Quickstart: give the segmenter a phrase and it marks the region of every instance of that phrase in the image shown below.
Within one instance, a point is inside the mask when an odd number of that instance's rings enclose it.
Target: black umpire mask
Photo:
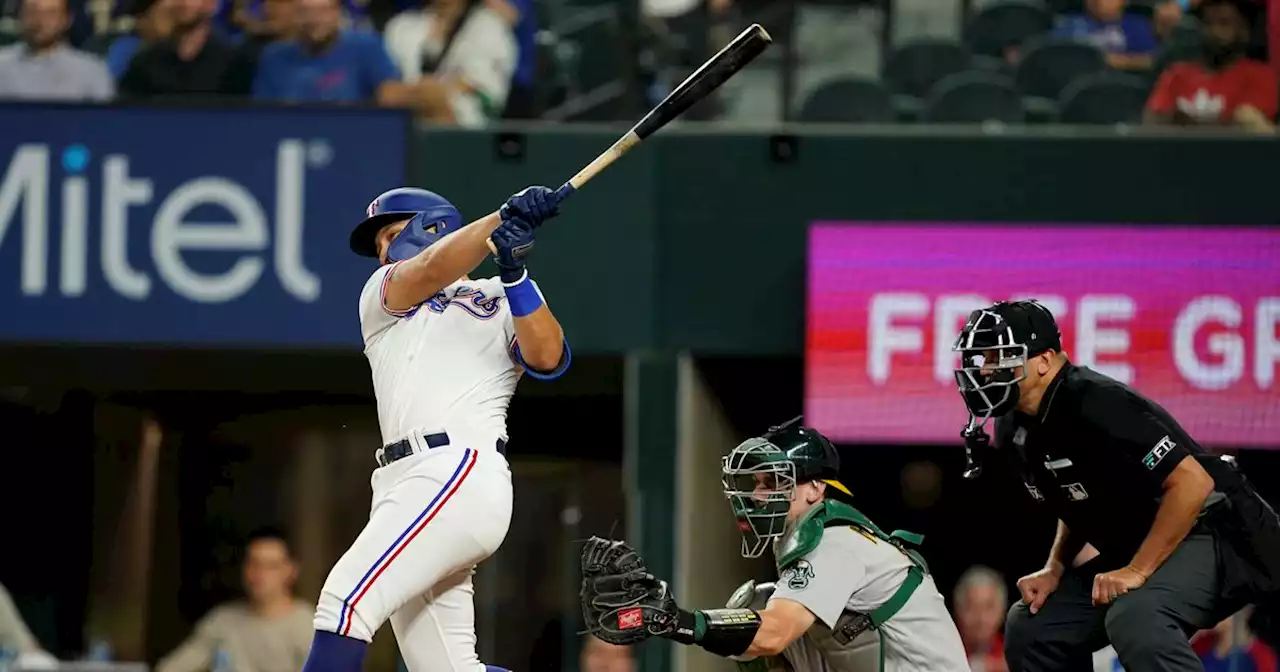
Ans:
[[[953,347],[960,355],[960,365],[954,372],[959,391],[971,415],[971,425],[982,426],[988,419],[1005,415],[1016,408],[1020,394],[1019,384],[1026,376],[1026,367],[1030,357],[1050,349],[1061,350],[1060,333],[1050,312],[1037,302],[1029,301],[1000,302],[971,313]]]

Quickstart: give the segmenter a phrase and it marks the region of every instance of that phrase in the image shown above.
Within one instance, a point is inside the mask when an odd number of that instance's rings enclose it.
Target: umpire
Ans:
[[[971,313],[954,347],[962,356],[955,376],[971,417],[963,433],[971,462],[967,477],[977,477],[987,446],[986,421],[996,417],[994,454],[1010,461],[1032,499],[1050,509],[1058,518],[1057,533],[1044,568],[1017,581],[1022,599],[1011,608],[1006,625],[1005,654],[1011,672],[1091,671],[1091,653],[1111,643],[1127,672],[1203,670],[1188,641],[1191,634],[1276,591],[1280,577],[1280,519],[1232,463],[1207,454],[1164,409],[1122,383],[1069,361],[1062,349],[1060,332],[1051,313],[1036,301],[1001,302]],[[1086,543],[1098,550],[1097,556],[1073,568],[1072,561]]]

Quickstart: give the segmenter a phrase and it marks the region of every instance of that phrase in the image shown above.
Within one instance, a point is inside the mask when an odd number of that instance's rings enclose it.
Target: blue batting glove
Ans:
[[[500,216],[504,221],[513,218],[521,219],[535,228],[539,227],[547,220],[557,215],[560,199],[555,190],[542,186],[531,186],[511,196],[499,210]]]
[[[503,218],[505,219],[490,236],[496,250],[495,258],[501,280],[506,284],[518,282],[525,272],[527,259],[535,243],[535,235],[536,227],[520,217]]]

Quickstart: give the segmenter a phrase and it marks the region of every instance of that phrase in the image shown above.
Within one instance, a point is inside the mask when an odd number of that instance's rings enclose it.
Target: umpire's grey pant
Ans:
[[[1107,561],[1101,556],[1065,573],[1056,591],[1052,593],[1034,616],[1020,600],[1010,609],[1006,625],[1005,654],[1010,672],[1092,672],[1092,653],[1111,643],[1126,672],[1162,672],[1204,670],[1203,666],[1187,641],[1196,630],[1211,627],[1241,606],[1227,604],[1220,597],[1222,579],[1217,558],[1214,535],[1198,531],[1187,537],[1141,588],[1119,597],[1112,605],[1093,606],[1091,596],[1093,579]]]

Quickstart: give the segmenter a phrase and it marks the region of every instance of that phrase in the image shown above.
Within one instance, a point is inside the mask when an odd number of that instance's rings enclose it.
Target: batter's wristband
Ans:
[[[544,305],[544,301],[541,294],[531,279],[526,268],[517,281],[510,283],[503,282],[507,299],[513,316],[522,317],[531,314]]]

